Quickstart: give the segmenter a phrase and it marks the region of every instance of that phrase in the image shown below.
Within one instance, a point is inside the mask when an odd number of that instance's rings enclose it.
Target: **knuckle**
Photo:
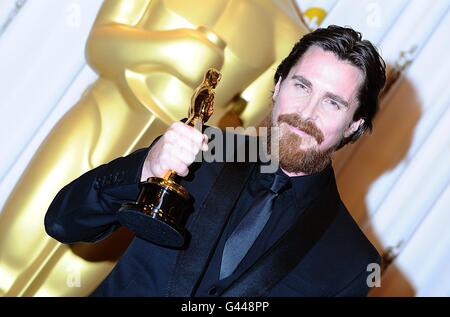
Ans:
[[[192,157],[196,157],[195,156],[192,152],[185,149],[181,149],[179,153],[179,159],[187,165],[190,165],[193,161]]]
[[[189,161],[190,157],[189,152],[185,150],[181,150],[179,153],[179,157],[180,161],[184,162],[185,164],[189,164]]]
[[[165,139],[169,141],[174,139],[175,135],[175,131],[169,129],[169,130],[166,131],[165,135]]]
[[[189,170],[187,166],[185,165],[183,165],[180,170],[181,174],[179,175],[185,176],[187,175]]]
[[[193,134],[193,138],[196,143],[201,143],[203,141],[203,137],[202,133],[194,129],[193,128],[194,133]]]
[[[171,143],[164,143],[162,147],[162,150],[163,154],[167,155],[168,154],[172,151],[173,151],[173,147]]]
[[[189,142],[190,143],[186,144],[186,150],[187,154],[191,153],[195,153],[196,152],[198,147],[197,146],[195,143]]]
[[[170,161],[170,157],[172,157],[166,152],[165,152],[161,154],[159,159],[160,165],[165,164],[167,164],[164,162],[168,162]]]
[[[181,122],[177,122],[179,121],[175,122],[172,126],[174,131],[183,131],[184,128],[185,130],[185,124]]]
[[[176,163],[175,170],[176,172],[181,175],[182,174],[184,173],[186,169],[186,165],[182,163],[178,163],[177,165]]]
[[[195,159],[195,155],[192,153],[186,153],[184,157],[185,157],[185,163],[190,165],[194,160]]]
[[[170,126],[169,129],[176,129],[179,125],[180,122],[176,121],[177,122],[173,122]]]

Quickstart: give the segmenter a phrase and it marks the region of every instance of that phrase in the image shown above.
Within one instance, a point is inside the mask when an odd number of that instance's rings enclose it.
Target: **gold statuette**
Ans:
[[[128,203],[123,204],[118,213],[118,219],[121,224],[135,233],[139,237],[151,242],[168,247],[180,247],[184,245],[186,231],[183,224],[186,218],[186,213],[189,200],[189,194],[187,190],[176,182],[176,172],[168,170],[162,178],[158,177],[150,177],[143,183],[138,197],[136,202]],[[193,127],[201,132],[203,123],[207,122],[213,113],[214,95],[214,90],[221,77],[221,73],[212,68],[205,73],[203,81],[193,94],[186,124]]]

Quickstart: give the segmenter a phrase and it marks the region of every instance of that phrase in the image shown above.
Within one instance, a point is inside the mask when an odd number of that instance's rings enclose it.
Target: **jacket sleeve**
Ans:
[[[148,152],[149,148],[145,148],[134,152],[126,157],[121,157],[87,172],[61,189],[52,202],[45,216],[44,224],[46,232],[55,239],[63,243],[86,242],[94,242],[104,239],[120,226],[115,214],[123,203],[129,201],[135,201],[139,193],[139,185],[142,167]]]

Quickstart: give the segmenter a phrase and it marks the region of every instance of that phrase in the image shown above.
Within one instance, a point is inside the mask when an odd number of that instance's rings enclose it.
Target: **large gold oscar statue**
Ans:
[[[106,0],[91,31],[86,48],[87,61],[100,77],[84,94],[79,101],[57,124],[43,143],[9,198],[0,217],[0,295],[13,296],[83,296],[88,294],[102,281],[112,268],[118,256],[131,237],[127,232],[120,232],[96,245],[79,244],[70,246],[61,244],[46,235],[43,224],[44,215],[52,199],[63,186],[86,171],[120,156],[126,155],[137,148],[145,147],[173,121],[183,117],[194,89],[201,81],[206,70],[211,67],[217,68],[224,75],[216,94],[214,116],[210,121],[212,125],[239,124],[250,126],[258,123],[264,116],[270,104],[270,93],[273,86],[272,77],[276,66],[302,34],[307,31],[290,0],[188,0]],[[113,251],[104,252],[107,247]]]

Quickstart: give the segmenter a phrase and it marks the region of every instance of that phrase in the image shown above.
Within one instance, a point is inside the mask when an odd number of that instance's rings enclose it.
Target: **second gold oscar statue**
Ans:
[[[171,247],[180,247],[184,245],[185,241],[186,231],[183,225],[189,204],[189,194],[187,190],[176,182],[177,176],[175,172],[168,170],[162,178],[158,177],[149,177],[146,182],[142,183],[140,192],[136,202],[126,203],[122,205],[118,212],[118,219],[121,224],[131,230],[139,237],[162,246]],[[203,81],[197,88],[192,97],[188,117],[186,124],[193,127],[202,132],[203,123],[207,122],[213,112],[214,96],[214,90],[221,77],[221,72],[211,68],[205,73]]]

